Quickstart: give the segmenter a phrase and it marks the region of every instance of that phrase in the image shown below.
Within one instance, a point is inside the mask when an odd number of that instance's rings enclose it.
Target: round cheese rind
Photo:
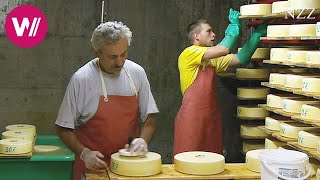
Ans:
[[[110,168],[113,173],[125,176],[149,176],[157,174],[161,172],[161,157],[159,154],[152,152],[148,152],[145,156],[129,157],[122,156],[118,153],[115,153],[111,155],[111,166]]]
[[[24,124],[12,124],[14,125],[9,125],[4,128],[8,131],[19,130],[25,130],[30,131],[34,133],[35,136],[36,132],[36,127],[34,125]]]
[[[59,150],[61,147],[52,145],[35,145],[33,149],[35,153],[36,152],[50,152]]]
[[[310,51],[307,53],[307,57],[306,64],[320,64],[320,51]],[[320,27],[320,22],[319,25]],[[319,35],[320,37],[320,34]]]
[[[276,139],[272,139],[266,138],[265,141],[265,149],[277,149],[282,146],[286,145],[286,143],[278,140]]]
[[[316,36],[316,24],[298,24],[296,25],[290,25],[288,33],[289,38],[290,37],[294,37],[311,36]]]
[[[254,137],[258,137],[265,138],[269,135],[267,133],[260,129],[256,126],[252,125],[241,124],[240,129],[240,134],[243,136]]]
[[[320,106],[315,104],[314,105],[304,104],[301,107],[301,117],[308,120],[320,121]]]
[[[257,48],[255,52],[254,53],[251,58],[254,59],[269,59],[270,55],[270,48]],[[238,52],[241,52],[239,51],[243,48],[238,48]]]
[[[320,1],[316,0],[288,0],[288,8],[289,10],[306,9],[320,9]]]
[[[297,63],[306,63],[307,59],[307,53],[310,51],[300,50],[289,50],[287,53],[288,59],[287,57],[288,61],[288,62]]]
[[[301,146],[314,149],[317,149],[317,143],[320,139],[319,134],[320,136],[320,133],[318,132],[311,132],[303,131],[303,130],[298,132],[298,144]]]
[[[290,25],[268,25],[267,28],[267,37],[288,37],[289,35],[289,29]],[[272,47],[271,51],[273,49]]]
[[[301,113],[301,108],[303,104],[319,104],[319,101],[318,101],[314,99],[309,98],[301,99],[291,99],[287,98],[289,99],[283,99],[283,111],[293,113]]]
[[[268,111],[261,107],[255,106],[237,106],[237,116],[241,117],[254,118],[262,118],[264,119],[265,117],[269,116],[269,111]]]
[[[27,139],[33,141],[31,142],[35,141],[33,132],[29,131],[21,130],[14,130],[10,131],[6,131],[2,133],[2,139],[15,138]]]
[[[222,155],[210,152],[194,151],[190,151],[192,152],[185,152],[177,154],[174,157],[174,169],[179,172],[187,174],[200,175],[208,175],[217,174],[223,172],[225,168],[225,159]]]
[[[302,86],[302,90],[303,92],[316,93],[320,93],[320,78],[302,78],[301,82]]]
[[[250,4],[248,5],[244,5],[240,7],[240,14],[243,16],[262,15],[260,16],[271,14],[272,12],[272,5],[270,4]]]
[[[285,98],[296,99],[301,98],[303,97],[293,94],[268,94],[267,97],[267,105],[268,107],[277,108],[281,108],[282,110],[283,106],[283,99]]]
[[[249,98],[247,99],[254,98],[266,98],[266,96],[267,96],[269,92],[269,88],[264,88],[258,87],[254,88],[246,87],[247,88],[243,87],[241,88],[237,88],[237,96],[241,98]]]
[[[311,130],[316,128],[314,127],[312,127],[305,124],[297,123],[281,123],[280,126],[280,135],[286,137],[296,139],[298,138],[298,132],[304,130]]]
[[[271,48],[270,53],[270,60],[274,61],[285,62],[283,61],[288,61],[288,51],[291,50],[304,50],[308,48],[304,47],[290,47],[288,48]]]
[[[276,73],[270,73],[269,82],[270,84],[283,85],[285,84],[285,80],[286,74]]]
[[[258,172],[259,174],[260,170],[260,163],[259,156],[260,152],[264,149],[259,149],[255,150],[252,150],[247,152],[246,155],[246,166],[248,170],[256,172]]]
[[[241,79],[250,78],[261,79],[265,79],[269,77],[269,70],[267,69],[255,69],[241,68],[237,68],[236,71],[236,77]]]
[[[276,1],[278,2],[273,2],[272,5],[272,13],[277,13],[286,12],[288,10],[289,2],[287,1]]]
[[[27,139],[9,138],[8,139],[4,139],[0,140],[0,153],[3,154],[13,154],[11,155],[18,154],[23,154],[28,153],[32,151],[32,141],[31,141]]]
[[[278,131],[280,131],[280,124],[283,122],[289,122],[293,120],[289,120],[291,119],[286,117],[279,118],[281,117],[277,117],[277,119],[272,117],[266,117],[265,122],[265,128],[269,130]]]

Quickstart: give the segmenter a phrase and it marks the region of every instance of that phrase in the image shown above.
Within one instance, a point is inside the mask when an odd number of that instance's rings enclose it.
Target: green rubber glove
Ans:
[[[246,42],[238,54],[237,53],[238,59],[239,59],[241,64],[248,64],[252,56],[260,43],[260,37],[265,36],[267,33],[267,25],[265,24],[260,24],[257,28],[253,33],[249,40]]]
[[[235,44],[238,39],[240,32],[239,26],[235,24],[229,24],[225,32],[225,36],[223,40],[219,43],[217,44],[223,46],[224,46],[231,50]]]
[[[239,21],[240,12],[237,11],[232,9],[232,7],[229,11],[229,17],[228,15],[229,21],[233,24],[235,24],[239,26],[240,29],[240,19]]]

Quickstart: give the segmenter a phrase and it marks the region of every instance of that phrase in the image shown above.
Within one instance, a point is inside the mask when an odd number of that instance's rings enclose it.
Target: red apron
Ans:
[[[214,67],[210,66],[204,67],[206,68],[199,67],[197,78],[193,83],[186,91],[183,97],[182,105],[176,117],[174,127],[174,140],[173,155],[183,152],[190,151],[207,151],[222,154],[223,150],[222,137],[222,131],[221,116],[216,97],[216,75]]]
[[[136,95],[130,96],[118,96],[108,95],[108,103],[104,100],[106,96],[100,96],[98,108],[94,116],[85,124],[79,127],[76,127],[75,132],[77,138],[83,145],[91,150],[101,152],[104,156],[103,160],[107,163],[109,167],[111,155],[116,152],[127,144],[129,137],[138,137],[138,103]],[[85,173],[86,169],[85,163],[81,160],[79,156],[76,156],[74,168],[74,180],[81,180],[81,175]],[[128,78],[132,81],[131,77]]]

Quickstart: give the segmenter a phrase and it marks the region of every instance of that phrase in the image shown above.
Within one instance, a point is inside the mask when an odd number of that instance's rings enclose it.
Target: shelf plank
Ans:
[[[294,115],[296,116],[292,116],[291,119],[292,119],[299,122],[306,124],[311,125],[316,121],[312,120],[314,121],[302,118],[300,115]]]
[[[248,117],[238,116],[239,115],[235,116],[239,119],[244,120],[259,120],[257,121],[265,120],[265,118],[261,117]]]
[[[280,132],[274,132],[273,134],[272,132],[272,137],[274,137],[279,140],[283,142],[295,142],[298,140],[294,138],[288,138],[280,135]]]
[[[274,133],[279,131],[270,130],[268,129],[264,126],[258,126],[258,128],[266,132],[267,134],[272,135]]]
[[[289,144],[287,145],[299,151],[303,152],[316,159],[319,161],[320,161],[320,153],[315,149],[303,147],[298,144],[298,142],[290,142],[286,143]]]
[[[263,60],[263,63],[267,64],[280,65],[288,66],[293,67],[297,67],[312,68],[320,68],[320,64],[307,64],[299,63],[299,64],[286,61],[281,61],[267,60]]]
[[[240,135],[242,139],[249,140],[261,140],[266,138],[266,136],[254,136]]]
[[[237,99],[240,100],[266,100],[266,98],[246,98],[237,96]]]

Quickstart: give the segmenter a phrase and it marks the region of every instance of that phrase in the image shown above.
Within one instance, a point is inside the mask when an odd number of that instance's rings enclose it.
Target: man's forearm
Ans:
[[[66,146],[74,152],[75,154],[80,156],[81,153],[85,147],[82,143],[79,142],[77,138],[72,129],[64,128],[56,125],[56,131],[59,136]]]
[[[144,123],[141,130],[140,137],[143,138],[148,144],[151,141],[152,137],[154,134],[156,130],[156,115],[154,114],[149,114],[148,117]]]

